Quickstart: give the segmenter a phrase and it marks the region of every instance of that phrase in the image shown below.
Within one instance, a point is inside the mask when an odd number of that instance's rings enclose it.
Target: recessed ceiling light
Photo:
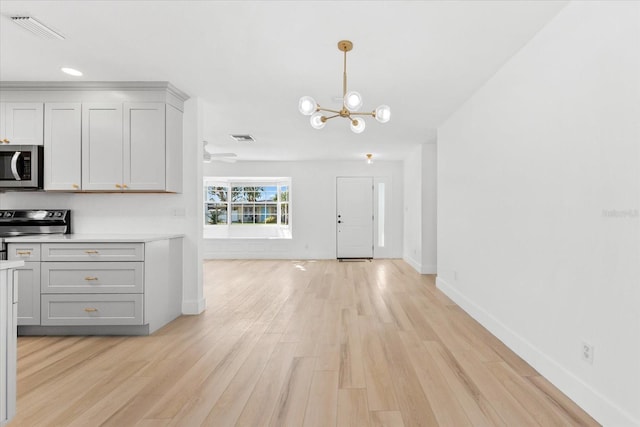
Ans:
[[[77,77],[81,76],[84,74],[82,72],[75,69],[66,67],[62,67],[61,70],[63,72],[69,75]]]

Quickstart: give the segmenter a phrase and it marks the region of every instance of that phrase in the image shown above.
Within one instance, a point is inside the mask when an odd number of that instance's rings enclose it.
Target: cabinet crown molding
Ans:
[[[168,82],[158,81],[131,82],[121,81],[94,81],[78,82],[56,81],[0,81],[0,90],[39,91],[55,90],[56,91],[62,90],[67,91],[79,90],[83,91],[90,90],[106,90],[110,91],[117,90],[153,91],[160,90],[165,90],[179,99],[184,102],[190,98],[187,94],[177,88]]]

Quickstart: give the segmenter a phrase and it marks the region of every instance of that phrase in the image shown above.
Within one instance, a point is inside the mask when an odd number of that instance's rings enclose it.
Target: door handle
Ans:
[[[14,153],[14,154],[11,161],[11,171],[16,181],[20,181],[22,179],[21,178],[18,171],[17,164],[18,160],[22,153],[18,151]]]

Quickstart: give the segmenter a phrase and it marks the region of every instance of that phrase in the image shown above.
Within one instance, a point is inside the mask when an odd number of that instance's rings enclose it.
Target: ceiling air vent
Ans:
[[[231,138],[238,142],[255,142],[255,138],[248,134],[230,134]]]
[[[42,38],[53,39],[58,39],[63,40],[66,38],[64,36],[31,17],[25,16],[14,16],[10,18],[14,21],[13,22],[37,35]]]

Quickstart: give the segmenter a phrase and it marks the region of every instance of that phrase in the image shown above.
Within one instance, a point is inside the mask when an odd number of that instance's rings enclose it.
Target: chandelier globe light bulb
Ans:
[[[344,106],[348,111],[353,112],[359,111],[363,104],[362,96],[358,92],[354,91],[349,91],[344,97]]]
[[[363,118],[362,117],[358,117],[358,118],[353,120],[350,125],[351,129],[354,133],[359,134],[363,132],[366,126],[366,124]]]
[[[326,120],[327,119],[323,120],[323,115],[321,112],[317,112],[313,114],[312,114],[310,118],[310,123],[313,128],[318,130],[323,128],[326,124]]]
[[[308,96],[304,96],[300,98],[299,103],[299,111],[304,115],[311,115],[315,112],[316,112],[317,107],[317,103],[316,102],[312,97]]]
[[[390,107],[387,105],[381,105],[376,108],[375,113],[375,118],[378,122],[383,123],[387,123],[390,119],[391,114]]]

